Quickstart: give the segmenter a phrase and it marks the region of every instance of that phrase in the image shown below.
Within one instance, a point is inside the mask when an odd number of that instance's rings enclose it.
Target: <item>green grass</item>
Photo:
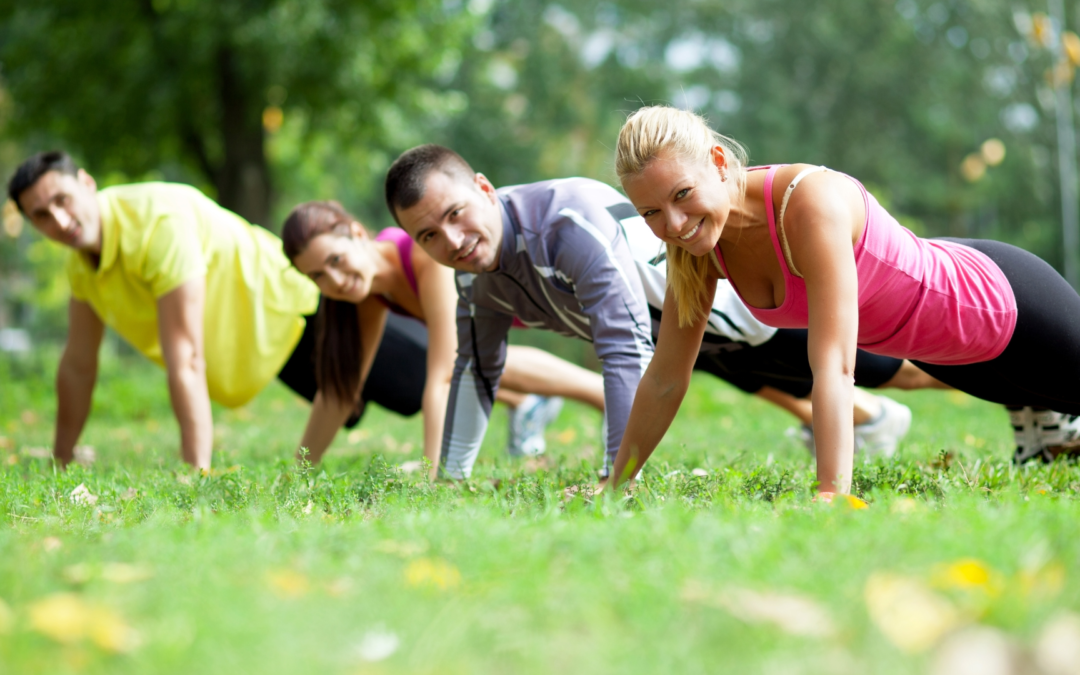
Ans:
[[[944,644],[962,644],[964,626],[989,625],[1000,639],[1031,652],[1054,614],[1080,608],[1080,539],[1076,535],[1080,470],[1066,463],[1015,470],[1008,463],[1010,433],[1002,409],[951,392],[896,393],[916,413],[913,428],[897,457],[856,466],[855,489],[873,505],[864,511],[810,504],[813,469],[805,450],[786,433],[789,417],[710,378],[696,378],[687,401],[632,499],[564,501],[563,489],[592,482],[600,459],[599,417],[585,408],[569,404],[548,433],[549,457],[541,462],[512,462],[503,456],[506,414],[497,409],[474,477],[466,483],[432,485],[395,467],[419,456],[420,422],[372,409],[357,432],[341,435],[322,466],[300,469],[290,460],[307,408],[277,383],[241,411],[215,410],[217,451],[211,475],[190,472],[177,459],[175,429],[161,372],[137,359],[105,358],[85,443],[96,448],[94,466],[56,474],[39,449],[51,443],[53,353],[27,361],[0,360],[0,670],[6,673],[819,673],[922,673],[932,668]],[[76,504],[70,495],[82,484],[98,501]],[[919,641],[919,629],[936,619],[946,627]]]

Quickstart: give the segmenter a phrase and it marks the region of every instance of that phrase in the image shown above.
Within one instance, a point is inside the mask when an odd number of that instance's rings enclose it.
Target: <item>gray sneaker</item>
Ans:
[[[880,454],[890,458],[895,453],[899,442],[906,434],[909,429],[912,417],[910,409],[906,406],[886,397],[878,395],[881,409],[877,417],[862,424],[854,425],[854,448],[856,453],[863,452],[866,459]],[[812,427],[804,424],[788,430],[788,435],[797,437],[812,455],[817,455]]]
[[[908,432],[912,418],[911,410],[906,406],[887,397],[878,395],[881,407],[881,411],[877,417],[867,422],[854,426],[855,450],[863,452],[867,458],[879,455],[890,457],[894,455],[900,441]]]
[[[510,428],[507,449],[508,454],[515,457],[542,455],[546,450],[546,442],[544,438],[544,431],[549,424],[556,419],[563,405],[563,399],[559,397],[546,397],[529,394],[510,416]]]

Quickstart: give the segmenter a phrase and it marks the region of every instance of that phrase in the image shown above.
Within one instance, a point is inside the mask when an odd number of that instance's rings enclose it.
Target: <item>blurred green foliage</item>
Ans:
[[[1028,36],[1031,13],[1046,9],[1039,1],[1020,4],[1003,0],[820,0],[731,0],[725,3],[586,0],[412,0],[401,2],[262,0],[41,0],[32,4],[0,0],[0,170],[7,176],[25,152],[63,145],[108,183],[152,177],[190,182],[273,230],[296,201],[335,197],[375,229],[391,224],[380,194],[383,172],[398,152],[421,142],[441,142],[455,148],[498,185],[579,174],[613,182],[611,151],[624,115],[644,103],[667,103],[699,110],[720,130],[746,144],[753,162],[816,162],[857,176],[906,225],[922,235],[992,237],[1015,243],[1060,266],[1059,198],[1052,96],[1046,77],[1052,56]],[[0,265],[29,271],[26,244],[0,236]],[[982,150],[987,139],[1000,139],[1006,152],[998,164]]]

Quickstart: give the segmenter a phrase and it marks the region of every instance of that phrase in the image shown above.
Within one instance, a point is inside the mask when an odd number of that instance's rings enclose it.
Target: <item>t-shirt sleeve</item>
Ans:
[[[560,214],[574,223],[574,242],[564,248],[556,267],[568,270],[575,283],[575,294],[582,310],[589,317],[595,351],[601,363],[604,382],[608,438],[604,470],[606,475],[618,451],[640,379],[652,358],[653,350],[650,317],[644,291],[625,237],[615,215],[593,201],[580,200],[576,207],[563,209]]]
[[[160,298],[191,279],[206,275],[207,263],[195,223],[191,219],[176,215],[161,215],[146,234],[145,253],[140,265],[140,273],[155,298]]]

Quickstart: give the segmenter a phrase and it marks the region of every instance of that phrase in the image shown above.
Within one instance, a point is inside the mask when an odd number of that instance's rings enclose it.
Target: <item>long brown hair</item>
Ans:
[[[361,337],[357,308],[354,303],[331,299],[322,295],[316,317],[315,375],[319,390],[339,400],[355,402],[359,399],[361,372]],[[296,206],[285,220],[282,231],[283,248],[287,257],[292,261],[305,250],[312,239],[322,234],[343,232],[347,237],[358,220],[335,201],[309,201]]]

